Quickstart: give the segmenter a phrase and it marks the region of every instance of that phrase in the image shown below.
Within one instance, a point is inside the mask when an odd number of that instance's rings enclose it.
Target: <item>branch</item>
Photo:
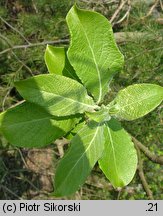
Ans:
[[[163,12],[163,5],[162,0],[160,0],[161,11],[162,10]]]
[[[152,34],[148,34],[144,32],[117,32],[115,33],[114,34],[115,38],[117,43],[123,43],[128,41],[135,40],[137,38],[141,37],[145,37],[149,38],[154,39],[157,41],[162,41],[162,37],[155,38]],[[25,49],[39,46],[43,46],[49,44],[67,44],[69,43],[69,39],[58,39],[60,40],[50,41],[45,41],[38,43],[33,43],[22,45],[16,45],[14,46],[10,45],[10,47],[0,52],[0,55],[4,54],[10,51],[12,51],[18,49]],[[0,35],[4,41],[5,40],[6,40],[4,36]]]
[[[20,200],[24,200],[20,197],[15,193],[5,186],[1,184],[0,185],[0,189],[2,189],[13,195],[14,197]]]
[[[136,146],[138,158],[138,168],[139,176],[141,180],[141,182],[145,191],[147,195],[150,200],[154,200],[154,198],[152,192],[153,191],[151,191],[145,176],[144,174],[143,167],[143,160],[141,158],[141,154],[139,148]]]
[[[151,161],[158,164],[163,165],[163,156],[159,156],[154,154],[146,147],[139,141],[134,137],[132,135],[132,139],[137,148],[139,148]]]
[[[41,46],[49,44],[61,44],[66,43],[66,44],[70,41],[67,39],[59,39],[61,40],[49,41],[45,41],[38,43],[33,43],[22,45],[16,45],[12,47],[6,49],[0,52],[0,55],[10,51],[12,50],[21,49],[25,49],[37,46]]]
[[[141,38],[145,38],[149,40],[162,41],[163,37],[162,39],[162,36],[155,37],[157,36],[152,34],[151,34],[147,32],[140,32],[134,31],[136,32],[118,32],[114,33],[114,35],[115,39],[118,44],[123,43],[129,42],[131,41],[135,41]]]
[[[132,57],[129,58],[125,61],[127,62],[131,60],[136,58],[137,57],[138,57],[149,52],[152,52],[158,50],[163,50],[163,47],[158,47],[153,49],[147,50],[145,50]]]
[[[155,0],[155,2],[152,6],[147,14],[147,15],[144,16],[140,19],[144,19],[151,15],[154,9],[155,9],[159,2],[159,0]]]
[[[127,21],[128,20],[131,9],[131,4],[130,0],[128,0],[128,8],[126,12],[122,18],[119,19],[121,20],[119,20],[114,24],[119,24],[123,22],[126,17],[127,17]]]
[[[110,20],[111,23],[113,23],[113,22],[123,7],[127,2],[127,0],[122,0],[118,7],[114,13]]]
[[[0,33],[0,38],[1,38],[8,44],[10,48],[6,49],[6,50],[2,51],[3,54],[4,52],[5,51],[7,51],[6,52],[10,50],[11,50],[11,51],[13,55],[16,59],[17,60],[27,69],[32,76],[33,76],[33,74],[30,68],[17,56],[13,50],[13,46],[9,39],[1,34]],[[28,45],[30,45],[29,43]],[[1,52],[0,53],[1,55]]]
[[[5,20],[0,16],[1,21],[3,22],[9,27],[16,32],[29,44],[30,44],[30,43],[20,31],[15,28]]]
[[[70,144],[69,143],[69,141],[67,139],[63,138],[61,139],[57,139],[55,142],[55,143],[57,146],[60,158],[62,158],[64,155],[64,148],[63,150],[64,145]]]

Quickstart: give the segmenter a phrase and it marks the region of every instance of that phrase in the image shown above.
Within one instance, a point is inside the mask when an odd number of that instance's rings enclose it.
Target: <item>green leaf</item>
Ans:
[[[136,151],[129,135],[121,126],[119,122],[118,123],[115,119],[111,119],[110,121],[106,123],[104,127],[105,141],[104,149],[102,157],[99,161],[99,166],[106,176],[110,181],[114,187],[122,187],[130,183],[136,171],[137,163],[137,156]]]
[[[79,9],[74,5],[69,12],[66,19],[67,21],[71,36],[71,41],[70,46],[68,52],[68,57],[71,64],[75,70],[77,75],[80,79],[97,101],[97,105],[101,101],[108,90],[108,83],[116,72],[122,68],[123,64],[123,57],[116,45],[113,34],[111,25],[105,17],[100,14],[96,12],[88,11]]]
[[[84,126],[74,137],[71,142],[71,145],[69,150],[64,157],[60,162],[56,172],[55,179],[55,195],[58,196],[63,196],[73,194],[85,181],[87,177],[97,161],[101,156],[103,151],[104,141],[103,131],[103,127],[98,124],[94,122],[90,122],[89,124]]]
[[[47,66],[49,72],[53,74],[53,73],[56,74],[62,75],[62,72],[64,68],[65,62],[65,51],[63,47],[56,47],[49,45],[47,45],[44,58],[45,58],[45,62]]]
[[[56,74],[65,76],[79,81],[79,80],[73,68],[70,64],[67,57],[67,52],[66,54],[67,49],[63,47],[56,47],[49,45],[47,45],[44,58],[45,58],[45,62],[47,66],[48,70],[51,74]]]
[[[17,146],[22,147],[42,147],[63,136],[69,131],[78,123],[79,119],[75,118],[70,118],[67,120],[63,120],[60,118],[56,118],[39,106],[28,102],[25,102],[4,112],[0,114],[0,129],[3,134],[10,143]]]
[[[86,114],[90,119],[100,123],[101,121],[101,123],[107,121],[109,121],[111,118],[110,114],[109,116],[108,108],[102,105],[100,110],[95,112],[89,113],[86,112]]]
[[[79,121],[82,121],[78,123],[75,127],[75,129],[74,127],[72,131],[71,129],[71,131],[66,137],[66,139],[70,140],[84,127],[85,123],[85,122],[83,119]]]
[[[78,113],[82,113],[86,111],[90,111],[90,112],[97,108],[97,105],[94,105],[93,99],[87,95],[86,88],[76,81],[66,77],[54,74],[47,74],[45,75],[40,75],[18,82],[16,82],[15,85],[21,95],[28,101],[39,105],[43,107],[50,113],[53,115],[58,116],[63,116],[72,115]]]
[[[115,105],[114,106],[118,111],[116,114],[116,116],[126,120],[133,120],[141,117],[145,115],[156,108],[161,102],[163,99],[163,87],[153,84],[137,84],[129,86],[128,87],[118,92],[117,96],[113,101]]]

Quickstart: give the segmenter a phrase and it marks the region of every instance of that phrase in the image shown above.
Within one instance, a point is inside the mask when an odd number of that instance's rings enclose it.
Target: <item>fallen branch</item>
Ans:
[[[140,19],[144,19],[148,17],[152,14],[153,10],[155,9],[159,2],[159,0],[155,0],[155,2],[152,6],[147,14]]]
[[[130,0],[128,0],[128,8],[126,12],[123,17],[118,20],[115,24],[119,24],[123,22],[127,16],[127,20],[128,20],[131,9],[131,4]]]
[[[62,158],[64,155],[64,145],[70,144],[69,143],[69,141],[63,137],[62,139],[57,139],[55,142],[55,143],[57,146],[60,158]]]
[[[147,40],[152,40],[152,39],[156,41],[162,41],[162,37],[160,36],[157,37],[156,35],[150,34],[147,32],[116,32],[118,33],[114,33],[114,35],[115,39],[118,44],[123,43],[125,43],[131,41],[136,41],[137,39],[144,38],[149,39]]]
[[[10,194],[12,194],[15,198],[19,200],[24,200],[15,193],[5,186],[1,184],[0,185],[0,191],[1,189],[6,191]]]
[[[153,49],[147,50],[145,50],[132,57],[129,58],[125,61],[127,62],[132,60],[135,59],[135,58],[147,53],[160,50],[163,50],[163,47],[158,47]]]
[[[134,137],[132,137],[132,139],[134,143],[137,147],[138,148],[142,151],[145,155],[146,156],[153,162],[158,164],[163,165],[163,156],[159,156],[154,154],[145,146],[139,141]]]
[[[144,174],[143,167],[143,160],[141,158],[141,154],[139,148],[136,146],[138,158],[138,171],[141,182],[144,189],[147,195],[150,200],[154,200],[153,194],[152,191],[151,191],[145,176]]]
[[[162,0],[160,0],[161,11],[162,10],[163,12],[163,4]]]
[[[118,7],[114,13],[110,20],[110,21],[113,25],[113,23],[119,13],[122,9],[123,7],[127,2],[127,0],[122,0]]]
[[[9,23],[0,16],[1,21],[3,22],[14,31],[18,33],[29,45],[30,43],[26,38],[20,31],[15,28]]]
[[[1,34],[0,33],[0,38],[1,38],[7,43],[10,48],[8,48],[7,50],[6,48],[6,52],[8,52],[8,49],[12,50],[11,51],[11,52],[16,59],[18,61],[25,67],[30,74],[30,75],[34,75],[33,74],[30,68],[17,56],[13,50],[13,46],[9,39]],[[4,51],[1,52],[3,53],[5,51],[5,49]],[[30,45],[29,43],[28,46]]]
[[[118,33],[114,33],[115,38],[116,42],[120,44],[128,41],[135,40],[136,38],[145,37],[152,39],[155,39],[157,41],[161,41],[162,39],[162,37],[161,36],[157,38],[151,34],[147,34],[146,32],[116,32]],[[11,51],[21,49],[25,49],[40,46],[44,46],[48,44],[54,44],[52,45],[63,44],[67,44],[69,43],[69,39],[58,39],[60,40],[50,41],[45,41],[38,43],[32,43],[23,45],[19,45],[11,46],[8,48],[0,52],[0,55],[4,54]]]
[[[37,46],[41,46],[49,44],[62,44],[66,43],[66,44],[70,41],[67,39],[59,39],[61,40],[51,41],[45,41],[38,43],[33,43],[22,45],[16,45],[12,47],[6,49],[0,52],[0,55],[8,52],[13,50],[20,49],[25,49]]]

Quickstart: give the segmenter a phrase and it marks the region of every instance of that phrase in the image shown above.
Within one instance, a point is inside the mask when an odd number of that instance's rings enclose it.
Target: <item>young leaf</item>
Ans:
[[[0,114],[0,129],[8,141],[14,145],[21,147],[42,147],[50,143],[56,139],[64,135],[74,127],[78,123],[79,119],[75,118],[70,118],[67,120],[63,120],[57,119],[39,106],[28,102],[25,102],[4,112]]]
[[[72,115],[78,113],[82,113],[86,111],[93,111],[96,107],[97,109],[97,105],[94,105],[93,99],[87,95],[86,88],[76,81],[66,77],[54,74],[47,74],[45,75],[40,75],[21,81],[15,83],[15,85],[21,95],[28,101],[39,105],[46,109],[47,111],[53,115],[58,116],[63,116]]]
[[[79,81],[79,79],[76,74],[73,68],[70,64],[67,57],[66,48],[62,47],[56,47],[49,45],[47,45],[44,58],[45,58],[45,62],[47,66],[48,70],[51,74],[56,74],[65,76]]]
[[[65,62],[65,51],[63,47],[56,47],[49,45],[47,45],[44,58],[45,58],[45,62],[47,66],[49,72],[53,74],[53,73],[56,74],[62,75],[62,72],[64,68]]]
[[[98,13],[79,9],[74,5],[69,12],[66,18],[68,26],[70,31],[71,37],[71,43],[68,52],[68,57],[71,64],[74,68],[77,75],[80,79],[97,101],[97,104],[102,100],[103,96],[107,93],[108,89],[107,85],[111,78],[123,65],[123,57],[116,45],[113,34],[111,25],[105,17]]]
[[[106,176],[110,181],[114,187],[121,187],[126,185],[129,184],[133,177],[135,173],[137,165],[137,156],[136,151],[129,135],[121,126],[119,122],[118,122],[114,119],[112,119],[104,125],[105,142],[103,154],[99,161],[99,166]]]
[[[111,119],[111,115],[110,117],[107,107],[103,106],[102,106],[100,110],[95,112],[90,113],[86,113],[86,114],[90,119],[100,123],[101,122],[109,121]]]
[[[58,196],[62,196],[69,195],[75,192],[85,181],[90,172],[97,161],[101,156],[103,151],[104,144],[103,127],[98,124],[94,122],[90,122],[89,124],[84,126],[74,137],[71,142],[71,145],[69,150],[65,156],[64,157],[60,162],[56,172],[55,179],[55,195]]]
[[[117,96],[113,102],[115,103],[115,106],[118,111],[116,114],[116,116],[126,120],[133,120],[141,117],[145,115],[154,109],[160,104],[163,99],[163,87],[153,84],[137,84],[129,86],[128,87],[118,92]]]

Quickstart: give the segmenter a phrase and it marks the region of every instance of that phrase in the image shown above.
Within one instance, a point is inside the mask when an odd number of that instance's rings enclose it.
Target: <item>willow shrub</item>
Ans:
[[[45,60],[49,74],[40,75],[14,83],[20,95],[26,100],[20,104],[0,114],[0,129],[2,133],[11,144],[19,147],[34,148],[44,147],[53,141],[64,136],[72,137],[70,143],[69,149],[59,163],[55,176],[54,183],[56,196],[62,196],[74,193],[85,181],[97,161],[99,166],[114,187],[122,187],[130,183],[135,173],[137,165],[137,154],[130,136],[121,126],[118,120],[125,120],[130,121],[142,117],[151,111],[159,105],[163,98],[163,88],[158,85],[145,83],[132,85],[120,91],[112,102],[106,105],[103,104],[103,98],[108,92],[108,87],[114,75],[123,68],[124,59],[115,42],[111,25],[105,17],[98,13],[77,8],[77,6],[73,6],[68,13],[66,18],[71,37],[70,48],[47,46],[45,54]]]

